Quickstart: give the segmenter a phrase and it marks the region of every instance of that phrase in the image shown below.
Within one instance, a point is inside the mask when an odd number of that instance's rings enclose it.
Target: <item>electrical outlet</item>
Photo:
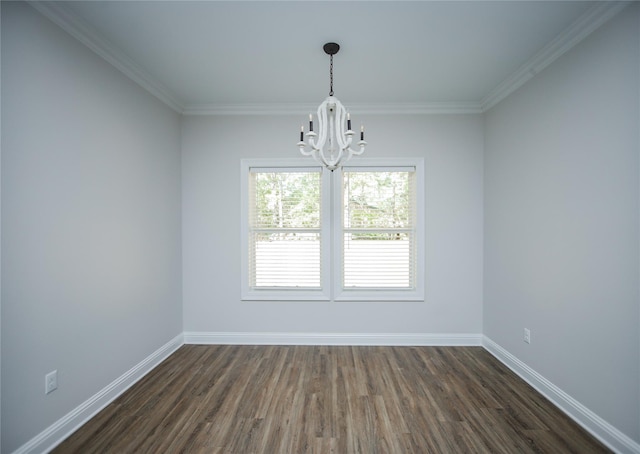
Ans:
[[[525,328],[524,329],[524,342],[528,344],[532,343],[531,342],[531,333],[529,329]]]
[[[45,375],[45,393],[48,394],[52,392],[56,389],[57,389],[57,370],[55,370]]]

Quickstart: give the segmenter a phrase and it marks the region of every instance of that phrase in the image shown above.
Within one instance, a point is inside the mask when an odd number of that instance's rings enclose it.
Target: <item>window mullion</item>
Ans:
[[[335,178],[334,173],[326,169],[322,169],[321,182],[322,180],[322,191],[321,195],[322,203],[321,225],[322,231],[321,235],[323,239],[322,248],[322,277],[323,287],[329,299],[333,301],[334,295],[334,278],[333,271],[335,261],[332,259],[334,255],[334,234],[332,226],[335,224],[334,217],[334,207],[335,203],[333,195],[334,193],[333,183]]]

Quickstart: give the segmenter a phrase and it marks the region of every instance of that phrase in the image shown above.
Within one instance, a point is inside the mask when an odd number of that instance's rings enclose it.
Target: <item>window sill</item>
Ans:
[[[424,296],[418,292],[414,291],[388,291],[384,290],[350,291],[346,290],[332,298],[321,290],[316,291],[308,290],[263,290],[249,291],[241,296],[241,301],[263,301],[267,302],[305,301],[312,301],[337,303],[352,302],[418,302],[420,303],[425,302]]]

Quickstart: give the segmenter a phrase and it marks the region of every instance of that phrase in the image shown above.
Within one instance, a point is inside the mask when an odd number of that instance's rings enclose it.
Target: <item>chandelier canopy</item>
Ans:
[[[339,51],[340,47],[337,43],[326,43],[323,47],[324,51],[330,56],[330,88],[329,95],[318,107],[316,116],[318,125],[317,132],[314,131],[314,120],[313,115],[309,113],[309,130],[305,133],[303,124],[300,133],[300,140],[297,145],[304,156],[311,156],[325,167],[332,171],[341,166],[354,155],[362,155],[367,144],[364,140],[364,126],[360,130],[360,140],[357,144],[358,150],[351,147],[353,138],[355,134],[351,127],[351,121],[350,114],[339,100],[334,96],[333,85],[333,56]],[[306,135],[307,142],[304,141]]]

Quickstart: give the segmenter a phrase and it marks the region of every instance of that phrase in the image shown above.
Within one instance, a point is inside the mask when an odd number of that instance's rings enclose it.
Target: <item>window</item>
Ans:
[[[415,183],[416,173],[413,168],[402,169],[398,168],[344,168],[342,172],[341,197],[342,214],[341,243],[342,269],[340,275],[343,292],[358,289],[393,289],[416,290],[416,262]]]
[[[358,166],[346,166],[333,172],[309,164],[309,160],[242,160],[242,300],[294,300],[383,301],[424,300],[424,281],[423,236],[423,165],[420,159],[384,161],[357,159]]]
[[[321,268],[320,264],[321,250],[321,217],[320,170],[282,169],[254,169],[249,174],[249,252],[249,266],[250,288],[321,288]]]

